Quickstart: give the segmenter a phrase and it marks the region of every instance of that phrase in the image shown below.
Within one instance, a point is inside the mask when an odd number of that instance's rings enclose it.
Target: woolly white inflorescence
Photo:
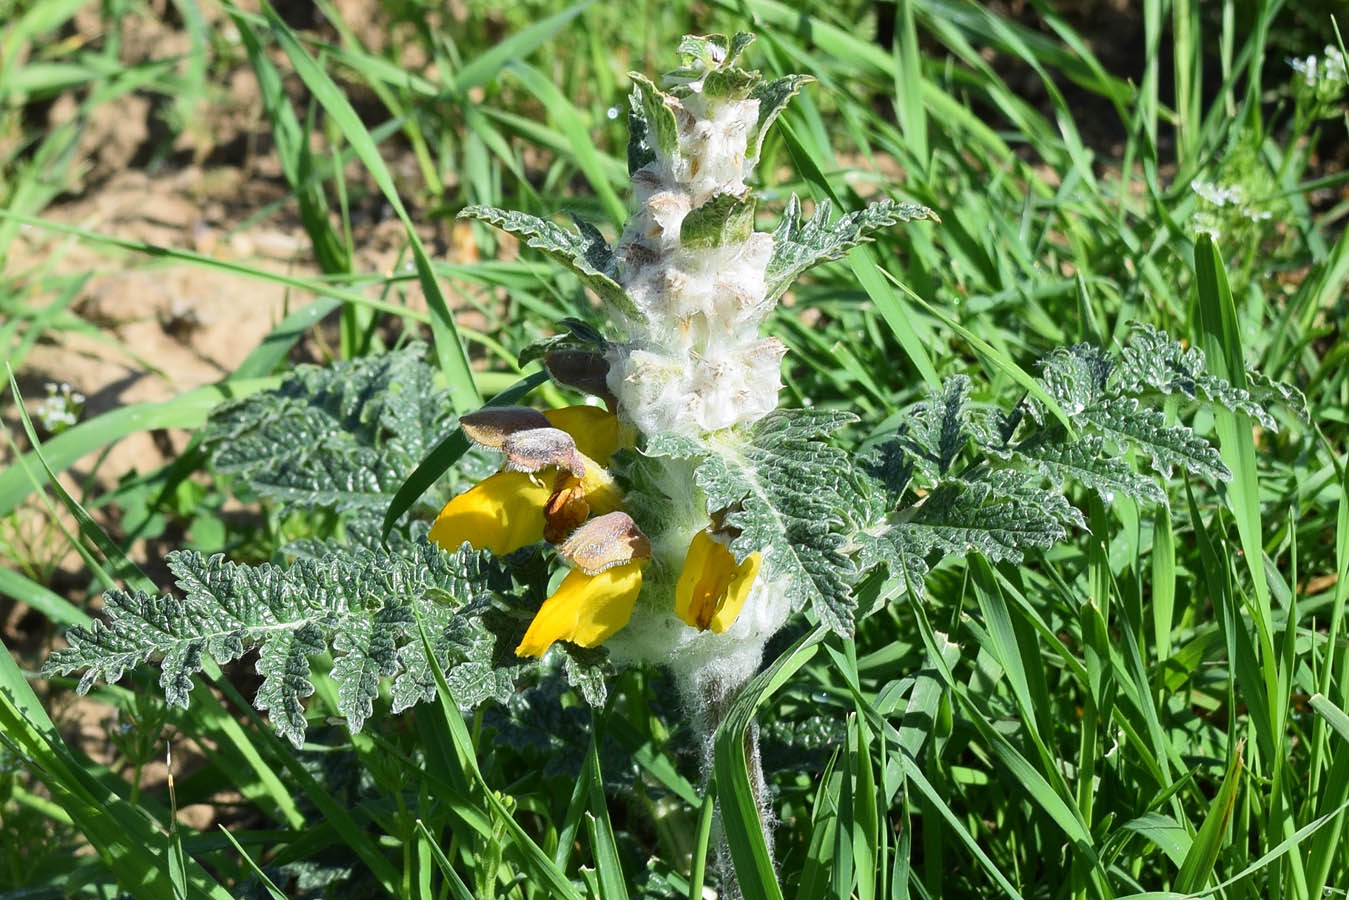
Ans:
[[[780,388],[780,362],[785,349],[776,339],[760,339],[759,328],[772,307],[766,296],[764,273],[774,251],[771,234],[750,232],[746,239],[716,247],[684,247],[680,232],[688,213],[723,195],[744,199],[748,192],[744,179],[751,164],[747,157],[747,141],[760,113],[758,99],[726,100],[705,96],[701,79],[688,82],[684,98],[668,98],[678,129],[674,153],[657,157],[633,175],[638,205],[619,242],[620,282],[634,302],[637,315],[623,315],[629,338],[611,347],[608,386],[618,400],[620,415],[647,434],[669,431],[697,435],[756,421],[775,409]]]

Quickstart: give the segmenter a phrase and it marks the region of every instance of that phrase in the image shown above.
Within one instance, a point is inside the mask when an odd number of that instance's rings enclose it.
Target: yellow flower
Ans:
[[[504,555],[543,539],[545,521],[542,512],[552,493],[552,486],[541,483],[533,474],[507,471],[494,474],[467,491],[453,498],[442,510],[433,524],[428,538],[448,550],[455,550],[467,540],[476,549],[490,549],[494,554]]]
[[[738,565],[730,550],[707,530],[697,532],[690,544],[682,570],[676,585],[676,614],[686,623],[703,631],[709,629],[718,634],[726,632],[736,620],[746,600],[760,567],[761,553],[754,552]]]
[[[555,465],[547,465],[536,471],[505,471],[494,474],[448,502],[434,521],[429,538],[447,550],[454,550],[467,541],[476,549],[487,549],[502,556],[546,538],[557,543],[591,515],[617,510],[622,493],[604,467],[619,445],[619,427],[616,417],[604,410],[584,405],[545,411],[540,420],[570,436],[580,454],[580,474]],[[529,415],[539,419],[539,413],[525,410]]]
[[[634,560],[591,575],[578,569],[570,572],[555,591],[540,608],[514,653],[523,657],[541,657],[555,641],[564,640],[586,647],[595,647],[624,627],[628,622],[641,589],[643,560]]]

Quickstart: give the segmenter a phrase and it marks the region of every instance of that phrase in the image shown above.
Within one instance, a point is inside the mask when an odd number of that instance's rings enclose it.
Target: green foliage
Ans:
[[[782,588],[795,610],[809,603],[822,620],[841,633],[851,632],[854,604],[849,585],[852,566],[843,551],[847,507],[846,476],[852,466],[846,453],[819,440],[854,420],[850,414],[799,410],[778,410],[754,425],[741,443],[701,445],[693,439],[673,434],[651,435],[644,452],[650,455],[698,459],[697,482],[706,496],[708,514],[730,509],[725,522],[739,531],[730,548],[739,560],[755,552],[763,552],[767,570],[786,580]]]
[[[885,200],[873,203],[861,210],[846,214],[831,223],[829,202],[819,202],[810,219],[803,219],[799,200],[793,195],[784,212],[782,220],[773,233],[774,251],[766,271],[767,299],[776,299],[803,273],[816,265],[843,257],[850,249],[872,239],[872,234],[901,222],[937,218],[931,210],[917,204]]]
[[[330,367],[301,366],[278,388],[221,407],[213,414],[203,436],[216,472],[241,478],[256,493],[278,503],[282,511],[324,509],[340,512],[382,512],[410,469],[437,443],[454,422],[447,393],[434,385],[434,372],[421,361],[425,347],[416,344],[398,352],[342,362]]]
[[[759,105],[791,121],[786,140],[759,128],[763,172],[799,171],[796,192],[857,210],[882,191],[940,213],[942,228],[891,229],[797,284],[770,329],[787,344],[785,404],[851,411],[861,420],[825,443],[869,448],[839,533],[856,568],[854,638],[822,637],[800,654],[772,644],[753,694],[773,807],[776,868],[760,853],[743,747],[755,730],[746,714],[724,736],[712,786],[742,814],[722,821],[728,844],[763,891],[792,897],[1175,896],[1184,888],[1230,898],[1323,897],[1349,885],[1345,611],[1349,601],[1344,284],[1349,258],[1334,150],[1344,143],[1342,109],[1311,94],[1289,63],[1337,42],[1324,3],[1142,4],[1116,17],[1044,3],[1015,16],[943,0],[896,4],[893,34],[875,4],[655,4],[634,15],[626,4],[469,3],[450,29],[433,3],[385,4],[374,23],[319,3],[303,44],[361,111],[340,121],[313,103],[298,141],[279,106],[268,110],[281,173],[302,172],[295,192],[260,214],[284,232],[299,220],[316,249],[349,234],[359,274],[319,279],[262,260],[217,258],[134,240],[112,219],[31,250],[65,215],[33,220],[57,197],[97,192],[84,137],[128,96],[174,107],[136,153],[159,185],[187,147],[228,165],[231,150],[195,145],[181,125],[210,128],[237,73],[297,78],[268,31],[249,18],[263,55],[210,25],[128,62],[156,11],[126,3],[18,2],[0,61],[0,257],[0,345],[27,391],[38,351],[76,335],[117,358],[144,354],[89,315],[89,271],[64,241],[112,248],[170,273],[197,268],[311,298],[228,380],[152,404],[96,412],[42,447],[48,464],[88,485],[88,461],[124,434],[199,426],[220,399],[269,388],[291,345],[349,360],[426,324],[414,287],[398,267],[361,272],[377,190],[353,164],[348,132],[379,146],[416,221],[427,226],[467,204],[600,218],[624,175],[623,73],[660,66],[692,18],[729,34],[754,22]],[[65,560],[71,547],[52,526],[46,548],[29,543],[30,475],[16,464],[0,472],[0,535],[18,570],[0,569],[9,649],[19,661],[1,675],[3,888],[51,896],[269,896],[247,865],[255,859],[288,897],[552,897],[574,891],[599,897],[597,859],[636,896],[685,896],[717,842],[700,841],[695,744],[653,673],[629,670],[607,679],[611,704],[599,723],[600,793],[580,774],[592,721],[555,670],[482,671],[509,640],[547,588],[536,579],[479,614],[422,603],[466,632],[427,625],[454,692],[514,685],[511,699],[464,723],[451,696],[410,716],[373,715],[358,734],[319,722],[340,712],[326,652],[311,662],[310,749],[300,754],[251,725],[226,678],[171,712],[179,805],[213,813],[237,845],[176,820],[189,868],[185,885],[164,850],[173,812],[163,783],[138,771],[88,723],[160,692],[144,677],[64,707],[64,680],[30,677],[47,642],[86,617],[85,580],[25,565],[28,556]],[[381,548],[367,511],[397,465],[341,496],[315,494],[323,513],[280,520],[277,511],[325,477],[316,465],[263,496],[242,473],[221,478],[245,504],[189,503],[173,483],[206,484],[203,455],[190,455],[113,495],[74,491],[118,542],[144,520],[172,542],[187,517],[218,517],[251,559],[318,561]],[[517,354],[568,316],[592,315],[570,276],[527,253],[519,261],[431,262],[456,305],[484,395],[518,381]],[[1196,294],[1195,232],[1211,227],[1234,318],[1225,350],[1250,364],[1246,399],[1205,381]],[[1072,438],[1023,394],[1018,367],[1080,342],[1113,348],[1102,394],[1075,348],[1036,376],[1097,409],[1102,423],[1071,413]],[[981,534],[984,506],[999,518],[1055,493],[1080,507],[1091,536],[1070,512],[1046,504],[1033,526],[1067,533],[1046,553],[1019,529]],[[1231,410],[1252,457],[1206,451],[1173,428],[1214,434],[1198,399]],[[406,642],[391,694],[411,702],[437,689],[428,657]],[[796,69],[820,81],[784,112],[773,76]],[[353,451],[390,442],[377,428],[368,437],[326,437]],[[342,341],[308,330],[340,305]],[[413,530],[399,516],[389,549],[411,553]],[[644,164],[643,116],[631,113],[635,166]],[[1244,198],[1215,208],[1195,182]],[[896,600],[893,570],[924,594]],[[607,805],[613,843],[592,826]],[[181,769],[180,740],[204,752]]]
[[[680,244],[687,249],[710,249],[745,241],[753,231],[755,207],[753,196],[739,197],[728,194],[718,194],[696,209],[692,210],[682,221],[680,233]]]
[[[810,605],[822,623],[844,636],[853,633],[856,608],[853,586],[873,565],[882,564],[921,593],[925,574],[945,560],[978,554],[994,562],[1020,563],[1031,550],[1046,550],[1088,525],[1084,515],[1063,494],[1076,482],[1111,503],[1117,496],[1148,503],[1165,502],[1166,495],[1155,480],[1135,471],[1129,460],[1141,454],[1166,478],[1177,465],[1190,475],[1219,482],[1232,478],[1216,448],[1186,425],[1169,425],[1155,401],[1176,392],[1195,399],[1197,390],[1217,403],[1230,402],[1238,409],[1257,408],[1253,396],[1203,371],[1203,357],[1152,328],[1142,328],[1133,335],[1116,358],[1085,344],[1054,352],[1042,362],[1040,384],[1082,427],[1071,435],[1029,397],[1008,412],[971,407],[969,377],[953,376],[931,398],[908,407],[894,432],[877,434],[860,470],[850,455],[824,440],[856,419],[849,413],[780,409],[735,439],[702,442],[672,433],[650,436],[644,449],[647,455],[694,459],[709,514],[729,511],[724,520],[739,531],[730,548],[740,558],[762,549],[770,577],[781,577],[793,610]]]
[[[633,309],[632,301],[617,281],[617,260],[600,233],[593,225],[573,216],[578,232],[570,232],[554,224],[528,214],[485,207],[466,207],[459,216],[481,219],[524,239],[528,245],[567,267],[603,299],[620,309]]]
[[[186,707],[193,679],[208,659],[223,665],[258,650],[257,671],[263,678],[253,703],[268,713],[275,730],[300,747],[305,735],[304,699],[313,693],[311,659],[332,649],[336,659],[329,674],[338,688],[338,708],[353,731],[360,731],[372,712],[381,679],[392,677],[395,711],[434,697],[434,687],[416,627],[420,620],[432,633],[440,664],[453,678],[461,702],[467,705],[509,694],[511,684],[490,670],[491,642],[476,634],[472,606],[488,603],[495,592],[510,588],[510,580],[490,555],[464,551],[449,555],[423,539],[401,552],[373,552],[337,546],[325,557],[284,566],[243,566],[192,552],[171,553],[169,563],[183,597],[114,591],[106,596],[105,619],[69,632],[70,646],[54,653],[43,670],[49,673],[83,672],[78,689],[86,693],[97,678],[113,684],[135,665],[153,659],[160,668],[159,683],[170,703]]]

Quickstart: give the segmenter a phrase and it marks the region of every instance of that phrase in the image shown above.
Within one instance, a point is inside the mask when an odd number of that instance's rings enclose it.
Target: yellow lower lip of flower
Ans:
[[[554,642],[564,640],[585,647],[595,647],[626,626],[631,616],[636,599],[641,589],[643,561],[636,561],[613,567],[596,575],[588,575],[576,569],[567,575],[554,593],[541,606],[515,652],[520,657],[541,657]]]
[[[676,586],[676,613],[685,623],[702,631],[709,630],[719,634],[724,633],[733,625],[744,605],[760,567],[761,553],[754,552],[738,565],[728,548],[706,531],[700,531],[692,540]]]
[[[443,508],[433,524],[428,538],[447,550],[456,550],[466,541],[476,549],[488,549],[498,555],[505,555],[543,539],[544,521],[542,510],[552,492],[551,480],[536,479],[525,473],[507,471],[492,475],[466,492],[455,497]]]

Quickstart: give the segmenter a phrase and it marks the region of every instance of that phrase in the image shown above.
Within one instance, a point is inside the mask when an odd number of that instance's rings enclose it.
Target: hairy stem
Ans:
[[[703,671],[676,673],[679,687],[699,739],[704,791],[711,788],[715,763],[715,738],[717,729],[725,719],[747,678],[726,678],[724,673]],[[751,723],[744,749],[750,784],[756,810],[770,858],[773,853],[772,813],[761,761],[758,723]],[[715,845],[715,864],[721,886],[722,896],[732,900],[739,900],[742,896],[726,837],[718,804],[713,830]]]

